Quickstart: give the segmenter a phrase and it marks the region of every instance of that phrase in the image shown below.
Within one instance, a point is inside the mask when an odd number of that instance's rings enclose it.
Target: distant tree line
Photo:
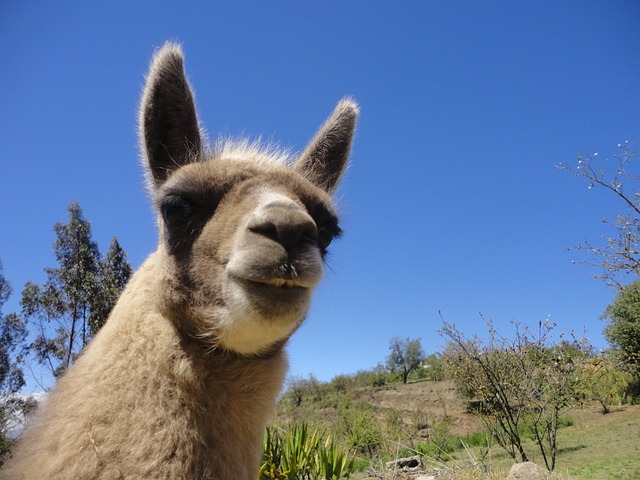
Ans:
[[[85,218],[78,202],[72,201],[68,207],[68,223],[57,222],[54,226],[56,239],[52,247],[58,266],[44,269],[47,279],[41,284],[27,282],[21,294],[21,311],[4,314],[2,308],[12,293],[12,287],[5,277],[0,263],[0,462],[9,450],[13,441],[6,435],[17,417],[33,406],[16,395],[25,384],[23,368],[26,363],[33,370],[33,362],[51,373],[56,378],[60,377],[74,362],[87,344],[96,334],[104,324],[119,295],[133,272],[126,253],[114,236],[111,241],[107,253],[103,256],[92,236],[90,222]]]

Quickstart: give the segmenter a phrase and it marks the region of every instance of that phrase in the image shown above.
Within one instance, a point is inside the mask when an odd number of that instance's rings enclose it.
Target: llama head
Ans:
[[[147,79],[140,110],[140,142],[149,186],[158,214],[160,237],[159,254],[166,265],[161,303],[188,334],[205,342],[211,347],[248,355],[265,353],[283,344],[300,324],[306,315],[314,288],[320,281],[327,247],[340,232],[332,195],[345,169],[358,112],[357,104],[348,99],[342,100],[302,154],[291,162],[283,155],[246,142],[221,142],[211,149],[203,145],[192,92],[186,79],[180,47],[168,43],[155,54]]]

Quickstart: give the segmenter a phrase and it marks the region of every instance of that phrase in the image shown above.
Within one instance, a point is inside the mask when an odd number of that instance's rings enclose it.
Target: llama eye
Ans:
[[[336,225],[327,225],[320,225],[318,228],[318,243],[319,247],[322,252],[326,252],[327,249],[332,242],[334,238],[339,237],[341,233],[340,228]]]
[[[317,227],[317,236],[318,246],[322,254],[326,254],[327,250],[333,239],[341,235],[342,231],[338,225],[337,217],[321,204],[312,209],[313,214],[312,215],[315,220]]]
[[[165,223],[169,226],[178,226],[184,224],[190,218],[192,211],[192,207],[190,203],[181,196],[172,195],[165,198],[162,203],[160,209]]]
[[[331,243],[333,239],[333,236],[327,227],[320,227],[318,230],[318,243],[321,250],[324,251],[328,248]]]

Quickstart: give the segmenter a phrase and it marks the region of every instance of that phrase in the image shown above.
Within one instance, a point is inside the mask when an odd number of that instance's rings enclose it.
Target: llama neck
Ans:
[[[257,473],[264,429],[275,408],[275,399],[281,387],[287,366],[286,356],[282,344],[261,357],[249,357],[219,350],[212,350],[183,331],[181,319],[169,317],[165,312],[157,312],[153,306],[138,305],[135,309],[145,309],[149,312],[130,334],[131,338],[144,337],[147,351],[143,354],[156,358],[147,360],[141,376],[149,382],[149,388],[153,389],[151,400],[157,410],[172,418],[177,451],[186,450],[185,456],[192,462],[194,478],[254,478]],[[133,297],[143,303],[153,296],[139,294],[146,283],[162,277],[157,271],[159,267],[152,257],[145,265],[147,270],[137,285],[132,281]],[[129,316],[114,311],[114,320],[128,322]],[[112,326],[117,327],[120,322],[114,321]],[[129,325],[116,330],[133,327]]]
[[[105,479],[125,478],[212,478],[255,479],[258,471],[264,427],[273,411],[286,368],[286,355],[282,349],[264,358],[250,358],[218,351],[212,352],[180,333],[175,321],[158,311],[153,300],[158,270],[153,255],[134,276],[106,324],[76,363],[58,383],[23,442],[23,447],[17,449],[9,471],[19,472],[18,478],[82,478]]]
[[[193,413],[200,418],[194,422],[201,426],[203,437],[208,447],[202,451],[205,463],[212,462],[212,467],[215,478],[254,478],[257,474],[258,464],[261,452],[264,429],[274,410],[276,397],[281,387],[287,360],[282,350],[266,358],[250,358],[219,352],[202,358],[207,364],[206,380],[201,384],[199,403],[202,410]]]

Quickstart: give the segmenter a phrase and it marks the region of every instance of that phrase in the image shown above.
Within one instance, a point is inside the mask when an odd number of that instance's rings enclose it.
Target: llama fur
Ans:
[[[123,479],[146,478],[196,479],[256,479],[264,429],[274,410],[287,367],[285,344],[305,318],[313,290],[320,280],[327,245],[340,231],[331,197],[346,166],[359,107],[350,99],[342,100],[303,153],[294,159],[245,141],[220,143],[211,149],[204,145],[190,87],[184,73],[182,50],[177,44],[167,44],[155,53],[141,102],[140,135],[144,168],[159,225],[159,246],[132,277],[103,328],[56,385],[25,431],[0,478],[23,479]]]

